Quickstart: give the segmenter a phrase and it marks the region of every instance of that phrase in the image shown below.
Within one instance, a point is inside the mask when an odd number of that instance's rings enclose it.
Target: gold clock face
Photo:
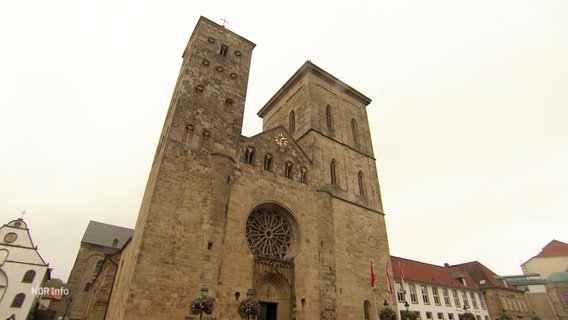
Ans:
[[[281,133],[279,132],[275,134],[274,139],[276,144],[281,147],[286,147],[288,143],[287,138]]]
[[[11,243],[15,241],[18,237],[16,233],[12,232],[10,232],[4,236],[4,241],[7,243]]]

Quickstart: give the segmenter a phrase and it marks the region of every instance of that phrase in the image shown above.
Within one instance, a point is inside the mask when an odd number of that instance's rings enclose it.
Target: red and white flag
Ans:
[[[371,258],[370,263],[370,270],[371,282],[371,286],[373,290],[374,292],[375,290],[375,280],[376,280],[373,266],[373,262]]]
[[[386,264],[386,272],[387,284],[387,288],[389,293],[392,294],[392,286],[389,271],[389,267],[387,262]]]
[[[406,300],[406,293],[405,278],[403,269],[401,264],[399,262],[399,267],[400,271],[402,286],[403,294]]]

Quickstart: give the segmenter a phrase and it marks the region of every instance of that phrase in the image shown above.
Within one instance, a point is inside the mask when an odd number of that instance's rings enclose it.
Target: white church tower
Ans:
[[[32,241],[27,224],[20,218],[3,225],[0,229],[0,319],[5,319],[11,315],[15,315],[15,319],[27,319],[34,309],[40,297],[38,288],[42,288],[45,284],[49,277],[49,267],[38,252]]]

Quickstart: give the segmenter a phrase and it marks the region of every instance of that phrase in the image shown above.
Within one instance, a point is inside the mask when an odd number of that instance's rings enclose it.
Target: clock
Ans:
[[[16,233],[12,232],[8,233],[4,236],[4,241],[7,243],[11,243],[15,241],[18,237],[18,235]]]
[[[278,146],[282,147],[286,147],[288,143],[288,141],[286,137],[280,132],[279,132],[275,134],[274,139],[275,142]]]

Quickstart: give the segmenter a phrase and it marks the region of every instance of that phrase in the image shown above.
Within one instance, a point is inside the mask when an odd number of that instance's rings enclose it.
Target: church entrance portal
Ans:
[[[277,303],[263,302],[261,302],[261,311],[258,320],[277,320]]]

